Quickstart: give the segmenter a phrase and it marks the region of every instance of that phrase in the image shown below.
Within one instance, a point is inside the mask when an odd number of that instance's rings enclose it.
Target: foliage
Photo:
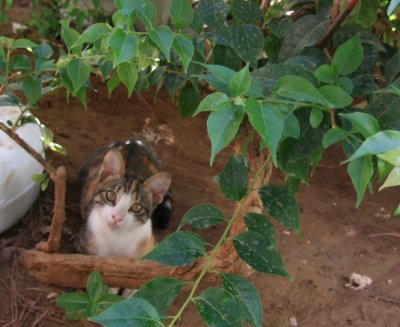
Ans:
[[[231,240],[240,257],[256,271],[290,277],[276,246],[274,229],[269,216],[250,214],[245,216],[246,231],[229,239],[228,234],[253,186],[248,177],[249,169],[247,146],[250,142],[270,154],[261,169],[252,174],[259,177],[266,165],[272,163],[287,176],[286,186],[268,185],[260,187],[259,194],[266,212],[282,225],[300,234],[299,209],[294,197],[300,183],[306,183],[328,147],[339,144],[347,158],[344,162],[357,194],[356,206],[360,205],[367,187],[372,191],[378,178],[382,188],[400,185],[400,151],[399,98],[400,94],[398,40],[398,21],[396,15],[398,0],[362,0],[353,8],[354,1],[275,1],[264,13],[260,8],[260,1],[230,0],[200,0],[193,6],[189,0],[173,0],[170,10],[171,25],[157,25],[157,9],[150,0],[114,0],[116,9],[108,22],[106,18],[90,24],[96,14],[87,12],[88,27],[80,20],[74,21],[70,10],[59,31],[66,50],[53,63],[51,48],[45,43],[34,43],[26,39],[0,38],[0,79],[2,90],[15,95],[23,94],[21,101],[32,107],[44,95],[61,86],[85,105],[92,74],[99,74],[107,85],[109,95],[120,84],[126,86],[128,97],[149,87],[165,87],[173,99],[177,99],[182,117],[208,113],[207,128],[211,143],[210,165],[217,155],[235,140],[235,152],[219,176],[220,189],[226,198],[238,202],[238,209],[230,218],[211,204],[201,204],[193,208],[183,217],[179,231],[172,234],[144,257],[166,265],[186,266],[203,257],[206,263],[203,271],[193,284],[189,296],[175,316],[166,317],[167,308],[180,293],[182,284],[176,280],[151,281],[133,298],[122,301],[90,319],[108,326],[146,323],[157,326],[167,323],[173,326],[189,303],[194,302],[207,325],[223,326],[262,325],[262,312],[258,292],[251,284],[239,276],[220,273],[222,287],[208,289],[198,295],[197,290],[220,246]],[[182,230],[188,225],[201,229],[224,223],[226,228],[219,241],[208,251],[206,242],[194,232]],[[82,306],[71,305],[71,310],[84,311],[87,317],[95,313],[85,309],[94,305],[89,294]],[[349,15],[338,25],[333,24],[339,19],[333,13],[347,9]],[[155,284],[167,297],[159,297],[150,291]],[[207,87],[213,91],[202,98],[203,87]],[[236,145],[246,139],[239,151]],[[85,296],[79,293],[77,302]],[[121,313],[128,319],[121,321]]]

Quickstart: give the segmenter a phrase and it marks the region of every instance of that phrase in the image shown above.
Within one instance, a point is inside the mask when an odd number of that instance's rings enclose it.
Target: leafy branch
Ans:
[[[226,227],[221,237],[212,250],[206,257],[206,263],[203,269],[197,279],[195,280],[190,293],[172,320],[168,325],[170,327],[174,326],[177,321],[178,321],[188,305],[192,301],[195,294],[198,288],[204,277],[212,268],[212,264],[216,257],[218,252],[223,244],[227,241],[228,235],[230,234],[231,230],[237,219],[239,217],[244,214],[242,210],[245,203],[247,202],[250,195],[254,190],[255,186],[260,183],[261,173],[262,175],[270,164],[271,166],[271,156],[270,154],[264,162],[263,162],[254,175],[254,177],[248,188],[247,192],[244,198],[238,202],[237,207],[231,218],[230,218]]]

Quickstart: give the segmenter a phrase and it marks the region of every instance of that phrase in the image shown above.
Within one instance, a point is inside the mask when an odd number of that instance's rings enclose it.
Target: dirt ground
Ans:
[[[328,151],[308,186],[302,186],[298,196],[301,213],[302,239],[297,239],[295,235],[281,228],[277,229],[278,245],[293,281],[254,272],[248,277],[260,291],[264,308],[264,327],[293,327],[295,320],[300,327],[340,327],[344,326],[367,327],[400,327],[400,218],[391,217],[390,213],[400,199],[398,189],[388,189],[371,195],[367,194],[360,208],[355,208],[356,196],[344,166],[338,166],[344,157],[338,147]],[[79,168],[84,158],[91,150],[114,141],[127,139],[135,133],[143,133],[152,139],[167,169],[173,176],[173,191],[175,206],[172,223],[168,231],[158,234],[159,240],[176,228],[182,215],[194,205],[207,202],[217,205],[228,215],[232,211],[234,204],[223,199],[213,178],[223,167],[227,153],[221,154],[213,167],[209,167],[210,144],[206,132],[206,115],[184,120],[179,119],[178,110],[163,89],[154,103],[154,91],[146,92],[141,99],[135,96],[128,100],[125,88],[117,88],[110,100],[104,86],[95,81],[95,90],[89,94],[89,103],[87,111],[74,99],[67,100],[63,93],[58,93],[44,99],[35,113],[43,123],[54,131],[56,141],[66,148],[68,155],[48,154],[54,165],[66,165],[68,174],[67,197],[67,219],[63,241],[63,251],[70,251],[71,238],[80,224],[79,209],[79,190],[77,180]],[[73,322],[63,321],[63,312],[55,306],[55,297],[65,290],[51,285],[42,284],[29,277],[28,272],[18,265],[16,258],[0,258],[0,326],[88,326],[88,322]],[[26,235],[34,235],[39,222],[30,223],[26,221],[0,236],[0,245],[26,241]],[[363,291],[353,291],[344,286],[353,271],[371,277],[373,284]],[[50,190],[42,195],[29,216],[31,222],[47,214],[51,206],[52,194]],[[193,304],[185,313],[179,325],[186,327],[204,325],[197,316],[196,309]],[[207,232],[207,238],[211,241],[219,236],[221,229],[215,228]],[[274,170],[272,183],[282,183],[282,175]],[[172,308],[172,314],[184,299],[184,294]]]

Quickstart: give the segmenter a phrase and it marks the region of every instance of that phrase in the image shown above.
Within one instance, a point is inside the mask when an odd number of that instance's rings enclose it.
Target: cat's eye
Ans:
[[[143,206],[139,203],[134,203],[133,205],[132,203],[131,210],[131,211],[135,213],[139,213],[143,210]]]
[[[116,193],[113,191],[105,191],[103,194],[104,197],[107,202],[114,204],[116,200]]]

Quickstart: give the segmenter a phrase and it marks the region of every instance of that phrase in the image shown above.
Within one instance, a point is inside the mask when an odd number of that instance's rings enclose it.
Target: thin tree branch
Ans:
[[[336,21],[331,25],[327,31],[323,36],[320,41],[319,40],[315,46],[318,48],[323,48],[329,40],[330,40],[334,33],[337,29],[343,22],[351,12],[357,4],[359,0],[350,0],[347,7],[346,8],[340,15]]]
[[[18,134],[12,131],[12,129],[8,128],[4,123],[0,122],[0,130],[1,130],[5,133],[14,141],[19,145],[30,155],[43,166],[43,167],[50,175],[56,172],[55,168],[36,151],[28,144],[21,138],[20,138]]]

